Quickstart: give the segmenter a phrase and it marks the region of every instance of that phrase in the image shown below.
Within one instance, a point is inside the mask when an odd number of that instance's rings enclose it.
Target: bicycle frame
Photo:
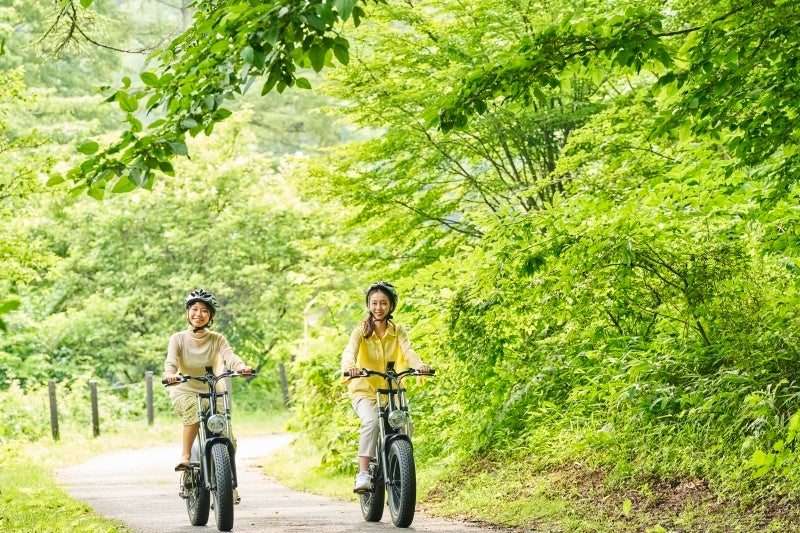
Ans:
[[[411,373],[397,374],[391,369],[387,369],[385,376],[388,388],[376,389],[377,410],[381,421],[379,425],[379,438],[376,444],[375,457],[378,458],[384,480],[391,485],[392,483],[389,479],[387,468],[388,451],[392,442],[398,439],[405,440],[411,443],[410,432],[411,422],[405,388],[401,386],[402,379]],[[407,421],[399,428],[393,428],[389,422],[389,415],[396,411],[402,411],[407,415]]]
[[[370,472],[372,476],[372,487],[364,490],[358,490],[362,513],[366,521],[375,522],[380,521],[383,513],[384,499],[388,493],[390,511],[393,523],[398,527],[408,527],[413,519],[416,500],[416,477],[411,438],[412,423],[405,389],[402,385],[404,378],[409,376],[434,375],[433,371],[425,372],[409,369],[399,372],[394,371],[393,364],[388,364],[385,372],[363,369],[357,375],[345,374],[351,378],[366,377],[372,375],[378,375],[385,379],[386,386],[376,389],[376,407],[379,418],[379,432],[374,457],[370,462]]]
[[[214,508],[217,527],[220,531],[230,531],[233,526],[235,501],[234,496],[238,483],[236,467],[234,439],[232,430],[230,397],[228,391],[217,391],[217,385],[220,380],[230,377],[254,376],[255,373],[242,374],[236,371],[227,370],[218,376],[214,376],[212,367],[206,366],[204,376],[189,376],[181,374],[179,380],[170,382],[165,379],[161,383],[168,385],[194,380],[207,384],[208,392],[195,392],[199,421],[198,435],[192,446],[189,466],[184,470],[181,478],[179,494],[186,502],[190,523],[195,526],[206,526],[210,507]],[[209,500],[211,493],[214,497],[213,503]]]
[[[227,376],[214,376],[211,367],[206,367],[206,375],[209,393],[197,393],[197,406],[200,417],[200,423],[197,443],[199,443],[200,450],[197,458],[202,464],[203,479],[205,488],[210,491],[213,486],[213,481],[210,476],[211,448],[214,443],[222,442],[227,446],[231,460],[232,488],[238,487],[232,429],[229,391],[217,392],[216,387],[217,382]],[[213,433],[207,427],[208,421],[211,417],[220,414],[224,417],[224,427],[221,432]],[[222,413],[218,413],[217,399],[221,398],[223,403]],[[208,408],[204,408],[204,400],[208,400]]]

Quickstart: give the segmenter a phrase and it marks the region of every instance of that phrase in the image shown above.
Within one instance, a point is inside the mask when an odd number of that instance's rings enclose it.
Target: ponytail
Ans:
[[[362,329],[364,338],[367,339],[374,333],[375,326],[374,322],[374,318],[371,314],[362,321]]]

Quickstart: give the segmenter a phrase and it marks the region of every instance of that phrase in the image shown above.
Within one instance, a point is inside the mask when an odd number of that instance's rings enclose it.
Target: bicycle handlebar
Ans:
[[[399,372],[384,372],[368,369],[361,369],[360,373],[352,376],[349,371],[344,371],[343,375],[351,379],[362,377],[367,377],[373,375],[378,375],[385,378],[393,377],[398,378],[404,377],[409,375],[418,376],[434,376],[436,370],[432,369],[428,372],[421,372],[415,369],[409,369]]]
[[[218,381],[223,378],[228,377],[253,377],[257,375],[257,371],[253,370],[249,373],[243,373],[239,371],[227,370],[216,376],[213,375],[193,376],[182,374],[178,374],[179,378],[180,379],[170,382],[165,378],[160,381],[166,387],[176,385],[180,383],[184,383],[191,380],[195,380],[207,383],[211,381]]]

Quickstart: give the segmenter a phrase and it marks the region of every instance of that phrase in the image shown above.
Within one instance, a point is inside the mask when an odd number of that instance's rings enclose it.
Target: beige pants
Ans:
[[[362,457],[374,457],[374,454],[380,433],[379,426],[380,419],[376,410],[376,400],[373,398],[359,398],[352,401],[352,407],[361,420],[358,455]]]

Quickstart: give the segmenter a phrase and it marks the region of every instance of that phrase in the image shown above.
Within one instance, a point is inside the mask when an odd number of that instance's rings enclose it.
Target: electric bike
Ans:
[[[371,488],[358,492],[363,519],[370,522],[379,522],[383,516],[385,498],[387,494],[392,523],[397,527],[408,527],[413,520],[416,502],[416,476],[411,435],[413,427],[403,381],[407,376],[434,376],[434,371],[423,373],[411,368],[400,372],[394,372],[394,364],[389,362],[386,372],[364,369],[354,377],[347,372],[344,374],[351,379],[376,375],[383,377],[386,382],[385,388],[377,389],[376,395],[380,434],[374,455],[370,462],[369,470],[372,480]]]
[[[197,406],[200,422],[198,436],[192,447],[190,463],[182,473],[179,490],[180,497],[185,499],[190,522],[194,526],[206,526],[212,506],[214,510],[216,525],[219,531],[229,531],[233,528],[234,514],[234,490],[237,486],[237,480],[235,460],[235,448],[231,422],[230,396],[228,391],[217,391],[217,382],[229,377],[252,377],[256,373],[243,374],[237,371],[227,370],[215,376],[211,367],[205,367],[205,376],[192,376],[180,374],[180,379],[172,383],[162,380],[165,387],[192,380],[203,382],[208,386],[208,392],[197,392]],[[221,411],[217,400],[221,400]]]

